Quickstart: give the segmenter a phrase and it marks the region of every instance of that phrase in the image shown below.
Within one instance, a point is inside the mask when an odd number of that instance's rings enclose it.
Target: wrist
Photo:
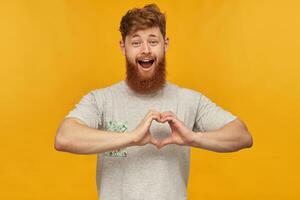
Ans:
[[[199,146],[199,141],[201,137],[202,133],[203,132],[193,132],[192,130],[192,141],[190,146],[197,147]]]
[[[127,146],[136,146],[136,143],[137,145],[135,134],[134,136],[133,132],[131,132],[127,134],[127,136],[129,141],[129,145]]]

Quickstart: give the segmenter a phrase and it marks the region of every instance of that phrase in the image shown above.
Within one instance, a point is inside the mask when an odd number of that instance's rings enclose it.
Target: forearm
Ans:
[[[195,132],[193,133],[194,137],[194,139],[191,145],[191,146],[200,148],[217,152],[232,152],[237,151],[244,148],[248,148],[252,146],[252,138],[245,125],[238,120],[235,121],[230,123],[224,127],[218,130],[209,132]]]
[[[63,123],[59,129],[55,141],[55,148],[60,151],[62,151],[79,154],[93,154],[100,153],[115,149],[122,148],[133,145],[133,138],[131,134],[127,133],[116,134],[116,133],[98,130],[91,128],[70,120]]]

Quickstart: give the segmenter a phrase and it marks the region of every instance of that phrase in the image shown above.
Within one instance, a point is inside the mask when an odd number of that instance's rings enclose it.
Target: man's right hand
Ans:
[[[138,146],[142,146],[147,144],[150,143],[158,147],[159,143],[159,141],[151,136],[150,129],[151,124],[153,120],[157,120],[155,121],[159,122],[161,121],[161,115],[158,111],[152,110],[150,110],[135,129],[134,131],[133,129],[132,136],[134,137],[133,141],[133,145]]]
[[[112,132],[95,129],[89,127],[82,122],[78,122],[78,120],[71,118],[66,119],[63,121],[58,129],[57,134],[55,140],[55,146],[56,150],[61,151],[74,153],[79,154],[89,154],[100,153],[126,147],[135,145],[140,146],[150,143],[159,148],[159,143],[156,139],[151,136],[149,129],[153,120],[160,122],[161,118],[160,113],[154,110],[150,110],[145,117],[136,128],[132,133],[124,134],[117,134]]]

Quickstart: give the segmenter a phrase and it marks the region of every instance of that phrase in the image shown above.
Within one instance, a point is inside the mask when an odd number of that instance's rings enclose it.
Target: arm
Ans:
[[[58,129],[57,134],[55,140],[55,150],[62,151],[79,154],[90,154],[99,153],[110,150],[114,149],[121,148],[132,145],[133,141],[131,135],[127,133],[121,134],[117,134],[110,132],[102,131],[95,129],[87,127],[83,122],[77,119],[73,118],[68,118],[63,121]]]
[[[174,113],[170,112],[163,113],[162,122],[168,122],[170,126],[172,131],[170,137],[163,139],[159,144],[159,149],[166,145],[171,144],[186,145],[213,151],[218,152],[230,152],[237,151],[244,148],[250,148],[252,145],[252,138],[246,127],[243,122],[238,119],[236,119],[231,122],[227,124],[222,128],[215,131],[207,132],[194,132],[187,127],[186,127],[184,123],[178,119]]]
[[[68,118],[63,121],[58,129],[57,134],[55,140],[55,150],[62,151],[79,154],[91,154],[100,153],[111,150],[115,149],[122,148],[129,146],[141,146],[150,143],[155,145],[158,143],[153,137],[152,139],[149,130],[152,120],[159,120],[159,114],[151,110],[132,133],[128,133],[118,134],[111,132],[103,131],[87,127],[82,121],[74,118]]]
[[[215,131],[207,132],[193,132],[193,142],[191,142],[191,146],[205,149],[217,152],[232,152],[237,151],[244,148],[251,148],[253,143],[251,134],[249,133],[245,124],[239,119],[235,119],[235,120],[227,124],[222,128]]]

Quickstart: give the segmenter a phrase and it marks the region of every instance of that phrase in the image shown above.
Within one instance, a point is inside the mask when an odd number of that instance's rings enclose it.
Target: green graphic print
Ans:
[[[122,134],[123,133],[127,130],[128,126],[127,122],[117,121],[109,121],[106,125],[107,128],[105,129],[108,131],[114,132],[118,134]],[[104,153],[105,156],[110,157],[126,157],[127,155],[126,147],[122,149],[117,149],[110,151]]]

